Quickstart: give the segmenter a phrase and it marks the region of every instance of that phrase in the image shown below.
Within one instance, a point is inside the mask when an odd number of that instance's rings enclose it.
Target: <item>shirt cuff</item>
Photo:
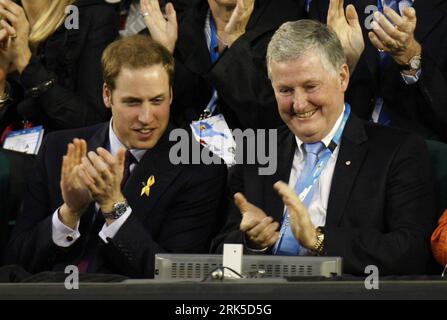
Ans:
[[[132,208],[128,207],[125,213],[111,224],[107,226],[107,223],[104,224],[100,232],[99,233],[100,238],[106,243],[108,243],[107,237],[108,238],[114,239],[113,238],[127,220],[132,212]]]
[[[267,251],[269,247],[266,247],[262,249],[257,249],[251,248],[248,246],[245,234],[244,233],[243,239],[244,243],[244,247],[249,251],[253,253],[262,253]]]
[[[57,208],[53,214],[52,221],[52,239],[55,244],[60,247],[69,247],[76,242],[76,241],[81,235],[78,229],[79,227],[79,221],[76,226],[76,229],[72,229],[68,227],[62,223],[59,217],[59,212],[60,208]]]
[[[413,75],[409,75],[402,73],[401,74],[404,81],[407,85],[411,85],[416,83],[419,80],[421,72],[421,69],[419,69],[413,77]]]

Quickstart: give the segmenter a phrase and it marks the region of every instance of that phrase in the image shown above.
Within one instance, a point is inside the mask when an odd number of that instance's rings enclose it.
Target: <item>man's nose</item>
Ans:
[[[144,104],[141,109],[139,114],[138,119],[141,123],[147,124],[151,122],[153,118],[153,112],[152,107],[148,104],[150,103],[144,103]]]
[[[307,96],[305,93],[296,91],[293,98],[293,108],[295,112],[303,112],[305,111],[308,104],[307,100]]]

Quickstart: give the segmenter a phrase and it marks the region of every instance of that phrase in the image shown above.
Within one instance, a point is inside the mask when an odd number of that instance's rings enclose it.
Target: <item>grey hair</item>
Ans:
[[[286,22],[275,32],[268,46],[267,53],[267,66],[269,78],[271,78],[271,61],[284,62],[298,59],[308,54],[316,54],[320,55],[323,66],[327,71],[336,74],[340,69],[342,65],[346,63],[346,58],[341,44],[335,32],[329,27],[317,21],[304,19],[292,22]]]

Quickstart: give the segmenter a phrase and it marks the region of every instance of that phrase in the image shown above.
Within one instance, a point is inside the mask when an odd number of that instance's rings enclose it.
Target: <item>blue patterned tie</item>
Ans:
[[[295,193],[299,195],[306,186],[306,183],[311,179],[313,172],[318,160],[318,154],[324,149],[325,145],[321,142],[318,142],[310,144],[303,144],[305,154],[304,167],[295,185]],[[276,253],[278,255],[286,255],[291,256],[299,255],[301,246],[294,236],[289,225],[287,208],[284,216],[283,227],[286,228],[282,237]],[[315,188],[315,186],[313,186],[303,201],[303,203],[308,209],[312,200]]]

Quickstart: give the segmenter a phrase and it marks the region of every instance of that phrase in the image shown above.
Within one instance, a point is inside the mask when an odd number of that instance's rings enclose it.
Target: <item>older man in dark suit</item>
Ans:
[[[343,257],[344,273],[362,275],[369,264],[377,266],[381,274],[422,274],[428,271],[431,261],[429,238],[434,225],[434,194],[430,174],[428,154],[423,140],[415,135],[399,130],[364,122],[351,113],[349,104],[345,103],[344,95],[349,83],[349,70],[343,50],[335,33],[319,22],[307,20],[284,24],[274,35],[268,49],[267,60],[280,114],[287,126],[278,132],[278,171],[273,176],[258,176],[256,166],[237,166],[230,182],[231,190],[235,197],[235,204],[231,205],[227,225],[214,241],[213,248],[220,251],[224,242],[243,242],[249,252],[264,252],[280,255],[301,255],[316,254]]]
[[[63,270],[66,265],[77,265],[81,272],[109,272],[134,277],[153,277],[154,255],[159,252],[199,253],[208,251],[210,238],[217,227],[218,220],[217,209],[225,182],[225,165],[173,165],[169,155],[173,143],[168,139],[172,128],[169,124],[169,115],[172,96],[173,59],[170,53],[161,45],[144,36],[138,35],[122,39],[110,45],[103,54],[104,87],[103,92],[105,105],[112,110],[113,117],[110,122],[87,128],[49,134],[37,159],[37,166],[30,180],[22,211],[19,216],[9,246],[8,262],[19,264],[32,273],[48,270]]]

